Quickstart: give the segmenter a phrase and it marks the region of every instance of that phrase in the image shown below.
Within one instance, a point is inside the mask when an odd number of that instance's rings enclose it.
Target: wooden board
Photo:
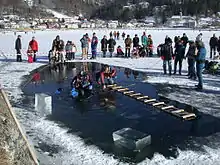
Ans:
[[[166,103],[162,102],[158,102],[156,103],[151,104],[154,106],[154,107],[164,105]]]
[[[117,86],[117,84],[112,84],[114,85],[108,85],[106,86],[118,92],[124,93],[123,94],[135,99],[139,101],[144,102],[144,103],[160,109],[160,110],[165,111],[165,112],[182,119],[185,120],[191,120],[196,118],[196,115],[194,113],[190,113],[186,111],[183,109],[179,109],[172,105],[167,105],[163,102],[160,102],[155,99],[150,98],[149,96],[145,96],[140,93],[136,93],[135,91],[130,91],[128,88],[120,86]]]
[[[148,99],[143,101],[146,103],[155,102],[157,100],[155,99]]]
[[[149,96],[138,96],[136,99],[138,100],[145,99],[149,98]]]

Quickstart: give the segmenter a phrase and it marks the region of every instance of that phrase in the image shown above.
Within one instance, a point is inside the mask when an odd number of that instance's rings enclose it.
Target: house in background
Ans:
[[[189,16],[175,15],[168,19],[167,24],[168,27],[176,28],[180,27],[185,28],[195,28],[197,26],[196,19],[197,18]]]
[[[119,23],[118,21],[109,21],[107,24],[108,29],[109,28],[113,28],[113,29],[118,27]]]

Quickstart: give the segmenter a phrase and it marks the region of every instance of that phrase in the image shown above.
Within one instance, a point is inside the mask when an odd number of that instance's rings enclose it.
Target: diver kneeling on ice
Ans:
[[[71,94],[73,98],[78,97],[78,96],[81,97],[88,97],[92,94],[92,90],[93,88],[91,79],[89,75],[85,72],[82,71],[74,77],[71,83],[71,87],[72,89]]]
[[[102,85],[103,89],[107,88],[106,87],[106,85],[110,85],[114,84],[114,79],[116,76],[116,70],[114,67],[113,70],[110,66],[106,65],[105,65],[102,71],[98,72],[96,75],[96,80],[98,83],[98,84]]]

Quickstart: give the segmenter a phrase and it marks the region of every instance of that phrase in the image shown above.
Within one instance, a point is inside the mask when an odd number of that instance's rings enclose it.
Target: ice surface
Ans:
[[[116,165],[129,164],[121,162],[111,155],[104,154],[101,150],[94,146],[88,146],[84,144],[83,140],[76,135],[69,134],[67,128],[62,128],[57,124],[42,117],[30,107],[22,109],[14,107],[15,111],[25,130],[31,132],[34,138],[30,139],[34,141],[34,145],[41,141],[50,145],[56,145],[61,148],[59,152],[51,157],[39,151],[37,153],[41,160],[41,164],[50,165],[55,164],[64,165],[68,165],[72,164],[77,165]],[[200,111],[219,118],[220,116],[220,111],[219,98],[216,93],[211,91],[220,92],[220,84],[219,77],[208,75],[204,75],[204,89],[210,91],[205,93],[189,90],[198,82],[189,80],[184,76],[166,76],[162,74],[162,60],[155,58],[133,59],[108,58],[104,59],[91,60],[93,61],[124,67],[128,67],[132,69],[139,70],[147,72],[148,78],[146,82],[161,84],[173,84],[179,86],[180,89],[168,94],[167,97],[197,107]],[[14,43],[16,38],[12,32],[4,34],[0,34],[1,39],[5,42],[0,43],[0,50],[4,52],[8,59],[1,55],[0,56],[0,81],[1,87],[5,89],[9,95],[10,101],[18,101],[22,96],[22,92],[20,88],[20,84],[22,80],[22,76],[29,74],[30,71],[44,65],[43,63],[33,63],[29,65],[25,62],[20,63],[16,63],[11,59],[15,59]],[[193,165],[197,164],[202,165],[220,165],[220,149],[217,147],[220,146],[220,134],[217,133],[211,136],[206,137],[206,141],[216,147],[201,146],[204,148],[204,152],[188,150],[183,151],[181,150],[178,151],[178,157],[174,159],[169,159],[156,152],[154,156],[151,160],[147,159],[137,165]],[[108,35],[111,30],[103,29],[105,30],[86,30],[64,31],[46,31],[42,32],[38,31],[35,34],[29,33],[26,35],[22,32],[22,37],[24,60],[26,57],[26,52],[29,40],[35,35],[39,43],[40,52],[37,54],[42,56],[47,54],[51,46],[52,39],[58,34],[66,41],[71,39],[75,41],[76,45],[80,48],[79,38],[85,33],[90,33],[90,37],[93,32],[96,32],[99,38],[106,34]],[[167,34],[172,38],[176,35],[181,35],[184,31],[188,35],[190,39],[194,39],[200,31],[178,30],[146,30],[147,34],[151,34],[154,41],[154,52],[159,43],[163,42],[164,38]],[[203,34],[203,40],[205,43],[208,50],[209,50],[208,42],[213,33],[220,37],[220,31],[201,31]],[[136,33],[140,36],[143,30],[122,30],[124,31],[132,36]],[[187,61],[183,61],[183,72],[187,74]],[[123,39],[117,42],[118,45],[124,46]],[[78,55],[81,49],[78,49]],[[98,48],[100,52],[100,44]],[[196,142],[196,138],[192,139]]]
[[[46,94],[42,93],[38,94],[35,94],[35,110],[39,112],[40,112],[41,115],[48,115],[52,113],[52,97]]]
[[[148,135],[146,134],[130,128],[123,128],[123,129],[113,132],[113,139],[115,143],[115,144],[124,146],[125,147],[132,150],[141,150],[148,145],[152,144],[151,143],[151,135]]]

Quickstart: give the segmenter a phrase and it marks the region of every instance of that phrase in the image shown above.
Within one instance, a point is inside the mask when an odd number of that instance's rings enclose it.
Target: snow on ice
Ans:
[[[34,144],[42,142],[60,147],[60,151],[52,157],[48,156],[48,154],[37,151],[37,153],[42,164],[60,164],[67,165],[71,164],[94,165],[112,165],[125,164],[116,159],[112,155],[104,154],[101,150],[94,146],[89,146],[85,145],[82,139],[75,135],[68,134],[66,129],[51,121],[49,121],[37,114],[29,107],[22,109],[14,107],[17,115],[26,131],[30,131],[34,138],[30,137]],[[219,111],[220,107],[219,102],[220,84],[219,77],[208,75],[204,75],[205,89],[209,92],[205,93],[190,90],[197,82],[192,81],[183,76],[166,76],[162,74],[162,61],[158,58],[130,59],[108,58],[105,59],[99,58],[97,60],[93,60],[101,63],[124,67],[128,67],[135,70],[146,71],[149,77],[147,82],[158,84],[178,85],[179,89],[177,88],[166,96],[168,97],[195,106],[201,111],[216,117],[220,117]],[[0,84],[7,92],[11,101],[18,101],[22,97],[22,93],[19,87],[23,76],[29,74],[30,71],[45,64],[43,63],[39,63],[27,64],[26,62],[18,63],[15,62],[11,59],[15,59],[14,43],[16,38],[14,34],[9,32],[5,34],[0,34],[0,36],[3,42],[0,45],[0,51],[8,57],[0,55]],[[47,53],[51,47],[52,41],[58,34],[65,41],[70,40],[74,41],[80,52],[80,44],[79,40],[83,34],[87,33],[91,36],[93,32],[96,32],[99,40],[105,35],[109,35],[110,31],[106,29],[104,30],[86,30],[64,31],[38,31],[32,35],[31,31],[27,34],[22,33],[23,57],[26,58],[25,54],[28,44],[33,35],[38,39],[40,52],[37,54],[40,56],[47,56]],[[220,149],[215,149],[204,146],[203,147],[206,152],[202,153],[190,150],[186,151],[179,150],[179,156],[175,159],[168,159],[161,155],[156,153],[152,160],[146,159],[138,165],[161,165],[173,165],[198,164],[202,165],[213,164],[219,164],[220,156]],[[182,35],[184,32],[188,35],[189,39],[194,39],[201,31],[181,30],[147,30],[147,34],[151,34],[154,42],[154,51],[156,51],[156,46],[163,42],[166,35],[169,35],[172,39],[176,35]],[[205,42],[208,52],[207,56],[209,56],[209,47],[208,45],[209,39],[213,34],[213,32],[206,31],[202,31],[203,35],[203,41]],[[126,34],[130,34],[133,37],[136,33],[141,37],[143,30],[124,30]],[[220,135],[218,133],[206,138],[210,141],[214,140],[216,143],[215,145],[219,146],[217,140]],[[117,41],[117,45],[124,47],[123,41],[122,39]],[[187,65],[185,60],[183,68],[186,74]],[[219,30],[215,35],[220,36]],[[186,88],[186,90],[182,90],[181,87]],[[121,34],[123,30],[120,30]]]

